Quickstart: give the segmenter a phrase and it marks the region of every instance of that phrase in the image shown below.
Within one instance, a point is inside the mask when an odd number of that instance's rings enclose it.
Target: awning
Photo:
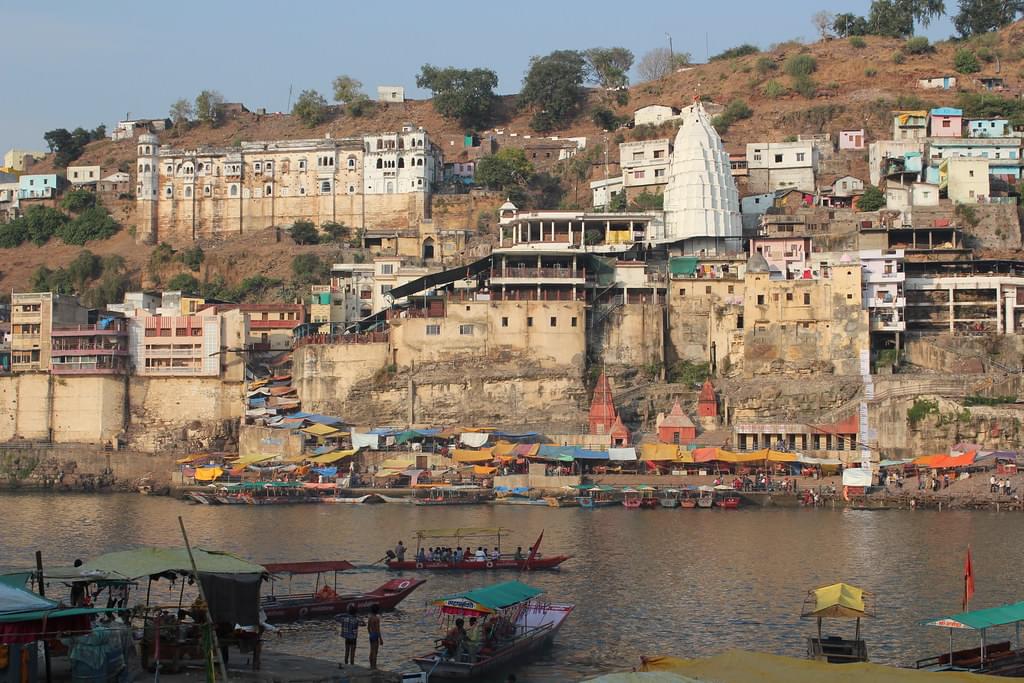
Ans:
[[[487,432],[463,432],[459,438],[460,443],[461,443],[472,448],[478,448],[484,446],[490,438],[490,434]]]
[[[406,470],[415,467],[416,461],[414,456],[412,457],[397,457],[388,459],[379,464],[379,469],[384,470]]]
[[[231,464],[236,467],[246,466],[274,459],[279,456],[277,455],[257,454],[246,454],[241,456]]]
[[[505,441],[499,441],[493,448],[493,452],[496,457],[512,456],[515,448],[517,444]]]
[[[350,456],[354,455],[357,451],[353,448],[348,450],[341,450],[335,451],[322,455],[308,458],[308,462],[319,464],[328,464],[333,463]]]
[[[89,580],[91,574],[115,573],[128,579],[137,579],[162,574],[169,571],[192,574],[192,567],[187,551],[183,548],[141,548],[133,550],[114,552],[99,556],[78,567],[44,569],[44,576],[50,580],[73,581]],[[265,573],[264,567],[244,560],[228,553],[192,548],[197,570],[201,573],[238,574]]]
[[[838,583],[810,591],[808,595],[807,607],[800,616],[805,617],[825,617],[858,618],[867,616],[865,601],[865,592],[861,589],[845,583]]]
[[[959,613],[944,617],[922,621],[922,625],[961,629],[978,630],[992,627],[1012,624],[1024,620],[1024,601],[1001,606],[967,612]]]
[[[974,464],[976,454],[975,450],[956,456],[943,454],[921,457],[914,460],[912,464],[922,467],[927,467],[937,469],[942,469],[969,466]]]
[[[843,471],[842,486],[864,487],[872,486],[872,471],[868,468],[848,468]]]
[[[607,451],[601,451],[585,449],[576,447],[573,454],[574,459],[581,460],[608,460],[609,456]]]
[[[491,466],[487,466],[473,465],[473,473],[477,475],[486,476],[493,475],[496,471],[496,467]]]
[[[336,427],[318,423],[315,423],[307,427],[301,429],[301,431],[307,434],[318,437],[343,436],[344,432],[340,429]]]
[[[498,611],[526,601],[543,593],[540,589],[514,581],[512,581],[454,594],[434,601],[433,604],[440,607],[445,614],[486,614]]]
[[[368,448],[372,450],[378,450],[380,435],[373,433],[361,433],[353,431],[351,434],[352,445],[356,448]]]
[[[218,467],[207,468],[206,466],[195,470],[194,477],[197,481],[214,481],[221,477],[224,472],[222,468]]]
[[[627,447],[625,448],[609,448],[607,452],[609,461],[637,461],[637,455],[635,447]]]
[[[465,463],[480,463],[489,462],[494,459],[492,448],[486,448],[480,450],[454,449],[453,458],[456,462]]]
[[[678,456],[679,450],[677,445],[673,444],[641,444],[641,451],[640,460],[645,461],[674,461]]]

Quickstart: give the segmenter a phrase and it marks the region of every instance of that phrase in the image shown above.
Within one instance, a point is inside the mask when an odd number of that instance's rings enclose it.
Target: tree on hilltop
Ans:
[[[958,0],[959,11],[953,18],[954,25],[958,33],[964,38],[996,30],[1015,21],[1020,14],[1024,12],[1024,0]]]
[[[194,112],[199,121],[210,124],[214,128],[222,123],[224,115],[224,98],[222,94],[215,90],[204,90],[199,93],[195,100]]]
[[[585,97],[582,85],[587,75],[587,63],[582,53],[572,50],[557,50],[544,57],[532,57],[520,96],[523,103],[534,107],[536,111],[530,122],[530,127],[539,132],[549,131],[567,124],[577,112]]]
[[[359,117],[372,113],[374,104],[362,90],[364,86],[362,82],[348,75],[339,75],[333,82],[334,100],[344,105],[348,114],[354,117]]]
[[[315,90],[305,90],[300,94],[293,107],[292,111],[292,115],[296,116],[304,125],[311,128],[327,120],[328,104],[325,98]]]
[[[480,128],[491,120],[497,100],[494,90],[498,83],[497,73],[489,69],[479,68],[472,69],[442,68],[425,63],[416,79],[417,87],[431,90],[435,110],[446,118],[458,120],[463,126],[470,128]]]
[[[644,54],[637,64],[637,75],[642,82],[658,80],[667,76],[679,68],[689,65],[692,56],[688,53],[672,52],[667,48],[659,47],[651,50]]]
[[[811,20],[817,31],[821,40],[825,40],[829,37],[835,21],[835,16],[832,12],[825,10],[821,10],[812,15]]]
[[[602,48],[598,47],[589,49],[583,52],[588,68],[588,80],[603,88],[622,88],[629,84],[628,72],[634,61],[634,54],[629,50],[622,47]]]
[[[169,112],[169,116],[175,129],[182,129],[188,126],[194,114],[194,110],[191,103],[186,99],[180,98],[171,105]]]
[[[484,157],[476,165],[474,176],[476,182],[490,189],[495,189],[507,192],[515,188],[524,188],[534,176],[534,169],[522,149],[507,147],[500,150],[496,154]]]
[[[898,38],[905,38],[913,35],[915,22],[927,27],[933,19],[940,17],[945,13],[945,6],[943,0],[873,0],[868,17],[869,32],[876,35]]]
[[[869,26],[866,18],[850,13],[841,13],[836,15],[833,21],[832,28],[833,32],[839,37],[863,36],[869,34]]]

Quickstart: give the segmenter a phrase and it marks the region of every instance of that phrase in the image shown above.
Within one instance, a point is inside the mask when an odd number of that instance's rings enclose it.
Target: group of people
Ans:
[[[421,563],[430,561],[435,562],[459,563],[467,561],[485,562],[489,560],[494,561],[501,559],[501,552],[497,546],[490,551],[481,546],[474,551],[469,547],[464,548],[460,546],[455,548],[447,547],[431,547],[427,549],[419,548],[416,557],[416,561]],[[523,551],[520,547],[517,551],[517,559],[519,559]]]
[[[447,656],[451,659],[462,659],[473,662],[483,648],[493,648],[500,639],[514,635],[515,626],[507,619],[499,615],[495,615],[482,620],[474,616],[469,618],[468,627],[464,619],[458,617],[441,642]]]
[[[917,490],[928,490],[934,492],[947,488],[950,483],[950,476],[948,472],[943,473],[941,478],[933,473],[926,478],[922,476],[920,470],[918,473],[918,481]]]
[[[991,493],[1009,496],[1014,492],[1009,478],[997,479],[994,474],[990,476],[989,484]]]
[[[346,613],[336,617],[345,646],[344,665],[354,665],[359,631],[361,626],[366,626],[370,645],[369,662],[371,669],[377,669],[378,650],[383,643],[381,628],[380,606],[374,603],[370,608],[370,617],[365,621],[359,618],[355,604],[350,604]]]

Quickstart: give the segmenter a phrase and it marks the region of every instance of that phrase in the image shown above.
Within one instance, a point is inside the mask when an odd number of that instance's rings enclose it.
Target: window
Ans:
[[[803,296],[803,303],[805,306],[810,305],[811,301],[811,298],[810,293],[804,293]]]
[[[306,170],[307,164],[306,159],[299,159],[298,162],[298,170],[302,171]]]
[[[775,154],[774,157],[775,163],[782,163],[783,159],[783,155],[781,154]]]
[[[732,285],[728,285],[727,289],[727,293],[731,294],[734,293],[734,286]]]
[[[577,327],[577,317],[571,317],[571,327],[573,327],[573,328]]]
[[[706,285],[705,288],[705,293],[707,294],[711,294],[712,292],[712,288],[710,285]]]
[[[268,196],[272,196],[273,192],[272,191],[273,189],[271,184],[266,184],[264,190],[264,195],[270,197]]]
[[[753,160],[755,161],[759,161],[761,160],[761,156],[760,152],[754,152],[753,155]]]
[[[502,317],[501,320],[501,327],[505,328],[509,327],[509,318],[507,317]]]
[[[942,122],[942,127],[945,128],[949,128],[951,125],[951,121],[948,119],[943,119]]]
[[[384,167],[383,160],[384,159],[378,158],[376,163],[376,167],[377,169],[381,169]]]
[[[184,195],[187,199],[188,198],[192,197],[192,187],[187,185],[184,189]]]
[[[168,199],[169,198],[173,196],[173,192],[172,187],[168,186],[165,189],[165,195]]]
[[[426,336],[440,336],[440,324],[430,324],[426,326],[425,332]]]
[[[204,188],[204,196],[208,197],[212,196],[212,187],[209,185],[205,185]]]
[[[974,170],[969,170],[968,173],[969,173],[969,177],[974,177]]]
[[[757,305],[764,305],[765,303],[765,296],[762,294],[758,294],[757,297],[756,302],[757,300]]]
[[[852,300],[853,296],[852,294],[847,294],[846,296],[847,300]]]
[[[792,301],[793,299],[793,293],[791,292],[787,292],[786,295],[786,301]]]
[[[796,161],[801,162],[805,160],[805,153],[799,152],[797,153],[796,154]]]
[[[743,329],[744,327],[744,319],[743,314],[739,314],[737,315],[737,319],[736,328],[739,329]]]
[[[238,185],[233,183],[230,187],[229,192],[230,196],[234,197],[238,195]]]
[[[459,326],[459,332],[461,336],[472,336],[474,332],[474,326],[471,324],[463,324]]]
[[[681,297],[685,297],[686,295],[686,289],[684,288],[680,288],[679,291],[679,296]]]
[[[350,169],[355,169],[356,167],[356,158],[353,156],[349,156],[347,160],[347,167]]]
[[[663,177],[664,177],[666,173],[666,169],[655,169],[654,173],[654,177],[658,178]]]
[[[394,270],[394,265],[389,263],[387,264],[381,264],[381,274],[386,275],[393,274]]]
[[[533,318],[531,317],[527,317],[527,325],[528,327],[532,327],[533,325]]]
[[[259,175],[262,171],[262,166],[261,162],[255,162],[253,165],[254,172]]]
[[[632,154],[632,158],[634,161],[641,160],[644,158],[644,154],[641,150],[637,152],[633,152]]]
[[[645,171],[643,170],[636,170],[638,171],[634,171],[634,178],[637,179],[641,179],[645,178]]]
[[[653,154],[654,158],[657,159],[664,158],[665,156],[665,150],[655,150]]]
[[[332,181],[328,180],[322,180],[320,186],[321,194],[330,194],[332,190]]]
[[[273,173],[273,162],[269,161],[265,162],[265,167],[264,169],[267,174]]]
[[[552,327],[556,327],[557,325],[557,317],[553,316],[551,316],[549,320],[549,326]]]
[[[381,294],[385,294],[391,291],[392,287],[392,285],[382,285],[381,284],[380,289]]]
[[[304,196],[306,193],[305,187],[301,186],[299,188],[299,194],[300,196]]]

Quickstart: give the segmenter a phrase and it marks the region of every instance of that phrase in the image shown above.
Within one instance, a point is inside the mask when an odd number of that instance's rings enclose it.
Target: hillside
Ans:
[[[792,135],[865,127],[869,141],[890,136],[890,111],[894,106],[938,106],[955,104],[959,92],[980,90],[976,78],[996,74],[1006,79],[1010,95],[1021,92],[1024,22],[1019,22],[987,38],[1002,60],[982,64],[981,73],[959,77],[959,88],[949,91],[919,89],[917,78],[951,73],[957,43],[937,43],[931,53],[905,56],[901,64],[893,60],[904,41],[867,36],[859,49],[847,39],[833,39],[810,44],[784,43],[767,52],[695,66],[657,81],[632,86],[628,105],[609,107],[620,117],[629,118],[635,109],[649,104],[686,105],[698,96],[722,105],[737,98],[747,103],[754,115],[731,126],[722,136],[728,149],[737,150],[750,141],[778,141]],[[462,144],[463,128],[435,113],[429,100],[411,100],[404,103],[379,105],[374,115],[362,118],[338,116],[315,128],[307,128],[289,114],[234,113],[218,128],[200,124],[180,134],[169,130],[161,134],[162,143],[190,149],[202,145],[230,145],[243,140],[293,139],[398,130],[404,122],[425,127],[447,155]],[[290,244],[289,240],[276,244],[270,235],[246,237],[214,247],[231,282],[255,273],[287,278],[291,254],[311,249]],[[79,248],[53,244],[40,248],[30,245],[4,251],[0,273],[1,290],[24,287],[29,274],[41,263],[54,268],[70,262]],[[502,96],[495,128],[500,145],[522,145],[525,136],[542,137],[529,129],[530,112],[518,110],[515,96]],[[135,142],[104,140],[90,144],[77,163],[133,170],[135,157]],[[786,59],[801,53],[813,56],[817,67],[812,76],[817,93],[809,99],[792,91],[793,79],[784,73]],[[120,253],[138,275],[151,248],[134,244],[127,232],[105,243],[87,245],[95,254]],[[601,144],[606,135],[591,121],[589,111],[600,104],[603,92],[590,90],[587,107],[571,125],[550,135],[588,137],[588,145]],[[671,128],[655,129],[623,129],[607,136],[611,161],[617,160],[617,142],[672,134]],[[773,99],[764,94],[765,84],[774,79],[789,91]],[[128,225],[132,223],[130,202],[113,212]],[[51,157],[33,169],[53,169]]]

